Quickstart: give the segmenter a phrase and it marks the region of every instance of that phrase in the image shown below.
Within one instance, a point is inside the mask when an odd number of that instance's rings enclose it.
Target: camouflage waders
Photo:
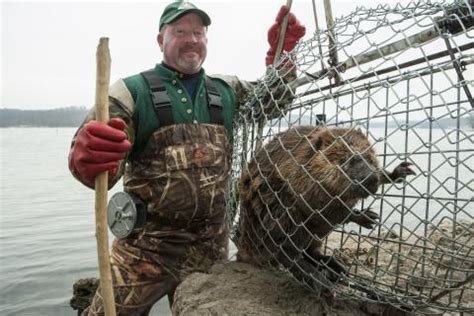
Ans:
[[[230,168],[231,151],[225,128],[219,125],[201,124],[177,124],[160,128],[150,138],[146,147],[126,167],[124,178],[124,191],[136,193],[147,205],[147,222],[142,232],[129,238],[114,241],[111,253],[111,264],[117,315],[147,315],[154,303],[167,294],[172,296],[177,285],[189,274],[196,271],[207,271],[213,263],[228,258],[228,229],[225,219],[225,199]],[[84,315],[104,315],[102,299],[97,291],[90,307],[84,311]]]

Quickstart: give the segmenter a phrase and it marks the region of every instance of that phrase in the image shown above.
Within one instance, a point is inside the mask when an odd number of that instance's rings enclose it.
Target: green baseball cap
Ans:
[[[160,19],[159,28],[161,31],[162,26],[170,23],[182,16],[189,13],[194,13],[200,16],[202,20],[204,25],[207,26],[211,24],[211,21],[208,15],[203,11],[199,9],[191,3],[187,1],[175,1],[167,6],[164,11]]]

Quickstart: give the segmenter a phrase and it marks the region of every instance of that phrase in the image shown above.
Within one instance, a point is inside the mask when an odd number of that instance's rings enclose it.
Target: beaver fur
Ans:
[[[358,211],[353,208],[359,201],[375,193],[382,183],[399,182],[414,173],[407,162],[402,163],[389,173],[382,171],[374,149],[366,136],[358,129],[299,126],[277,135],[254,156],[242,172],[240,183],[240,218],[237,260],[263,267],[269,266],[286,268],[300,281],[311,279],[311,274],[319,274],[323,267],[328,271],[331,282],[346,270],[345,266],[331,256],[325,256],[321,251],[322,242],[338,225],[349,222],[354,222],[366,228],[372,228],[378,219],[378,215],[369,209]]]

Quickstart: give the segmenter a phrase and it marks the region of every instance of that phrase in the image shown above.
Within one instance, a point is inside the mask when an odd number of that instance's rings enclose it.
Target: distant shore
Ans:
[[[27,110],[0,108],[0,127],[78,127],[83,121],[88,111],[87,107],[79,106],[70,106],[61,108],[42,110]],[[408,125],[412,128],[450,128],[474,129],[474,114],[470,113],[464,113],[457,122],[458,118],[444,117],[430,122],[429,120],[415,121],[410,121]],[[370,121],[370,128],[379,128],[386,127],[390,129],[405,128],[407,124],[402,121],[396,122],[391,120],[386,123],[382,120],[378,119],[374,119]],[[299,125],[314,125],[314,119],[307,115],[303,115],[299,121]],[[359,122],[363,127],[367,124],[363,122]]]
[[[84,107],[71,106],[62,108],[43,110],[28,110],[12,109],[0,108],[0,127],[78,127],[82,122],[88,110]]]

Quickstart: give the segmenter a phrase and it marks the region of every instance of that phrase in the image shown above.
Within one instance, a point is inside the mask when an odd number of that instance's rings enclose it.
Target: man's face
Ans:
[[[198,72],[207,55],[207,44],[206,29],[200,17],[193,13],[189,13],[170,24],[164,25],[157,38],[160,48],[163,53],[163,59],[166,64],[185,74],[193,74]]]

